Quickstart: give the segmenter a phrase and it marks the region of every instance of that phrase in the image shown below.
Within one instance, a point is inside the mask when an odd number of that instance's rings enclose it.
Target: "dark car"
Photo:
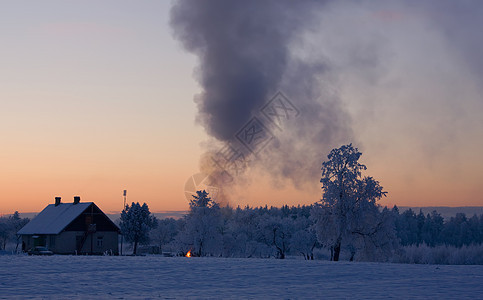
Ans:
[[[29,251],[28,249],[28,255],[53,255],[53,252],[49,250],[45,247],[41,246],[37,246],[33,248],[32,247]]]

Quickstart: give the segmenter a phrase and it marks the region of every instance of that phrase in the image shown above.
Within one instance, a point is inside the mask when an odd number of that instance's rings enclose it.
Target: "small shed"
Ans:
[[[118,235],[121,233],[119,227],[92,202],[80,203],[80,197],[76,196],[73,203],[62,203],[60,197],[55,197],[55,203],[49,205],[21,229],[16,233],[22,236],[22,247],[26,250],[38,246],[45,246],[50,250],[57,254],[101,254],[106,253],[118,254]]]

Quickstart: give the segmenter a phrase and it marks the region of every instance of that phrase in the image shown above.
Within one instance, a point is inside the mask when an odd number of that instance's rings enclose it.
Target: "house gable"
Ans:
[[[88,208],[87,208],[69,224],[65,228],[63,231],[87,231],[90,224],[96,224],[96,231],[114,231],[119,233],[120,230],[117,225],[114,224],[111,219],[104,214],[93,202]]]
[[[20,235],[47,235],[58,234],[66,230],[73,231],[87,231],[86,224],[96,224],[96,231],[115,231],[119,233],[120,229],[92,202],[85,202],[83,203],[70,203],[50,204],[28,223],[16,233]]]

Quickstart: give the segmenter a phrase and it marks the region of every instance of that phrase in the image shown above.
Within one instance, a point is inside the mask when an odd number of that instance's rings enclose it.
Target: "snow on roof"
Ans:
[[[49,205],[21,229],[16,233],[20,235],[29,234],[58,234],[68,225],[88,208],[93,202],[83,202],[78,204],[68,203],[61,203],[56,207],[54,203]]]

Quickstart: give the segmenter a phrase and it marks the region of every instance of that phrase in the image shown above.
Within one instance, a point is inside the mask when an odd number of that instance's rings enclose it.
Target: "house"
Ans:
[[[118,254],[118,237],[120,230],[99,208],[97,205],[92,202],[80,203],[80,197],[76,196],[72,203],[62,203],[60,197],[55,197],[55,204],[50,204],[21,229],[16,233],[22,237],[22,246],[23,250],[27,250],[36,246],[44,246],[55,253],[60,254],[102,254],[106,252],[114,254]]]

